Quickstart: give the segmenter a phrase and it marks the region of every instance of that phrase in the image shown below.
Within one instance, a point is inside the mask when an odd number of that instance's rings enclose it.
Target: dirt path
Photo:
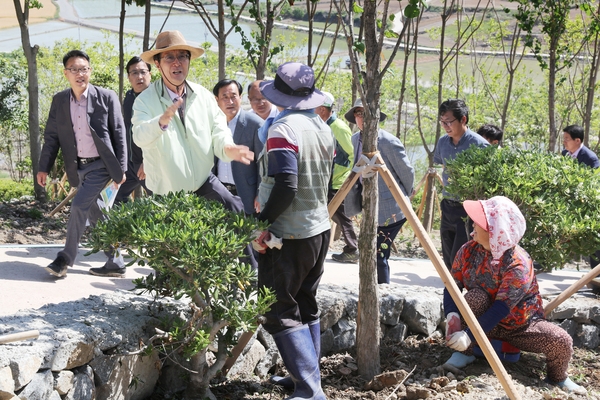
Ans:
[[[0,29],[15,27],[19,25],[17,19],[13,0],[0,0]],[[43,8],[30,10],[30,14],[29,21],[31,24],[35,23],[44,22],[55,17],[58,8],[53,4],[51,0],[40,0],[43,5]]]

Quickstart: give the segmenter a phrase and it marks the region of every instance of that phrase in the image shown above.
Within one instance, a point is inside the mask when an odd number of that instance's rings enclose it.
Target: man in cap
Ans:
[[[377,275],[378,283],[390,283],[390,271],[388,261],[391,251],[391,246],[398,233],[406,221],[405,217],[383,178],[379,174],[378,183],[379,202],[378,207],[377,264]],[[414,169],[411,165],[401,141],[397,137],[379,128],[377,148],[387,168],[405,196],[409,196],[413,192],[414,176]],[[364,108],[360,98],[355,101],[353,106],[344,116],[350,122],[356,124],[360,130],[352,136],[352,141],[355,151],[355,164],[362,154],[362,133],[364,122]],[[348,216],[354,216],[362,211],[362,185],[359,181],[350,191],[346,199],[345,210]],[[384,121],[387,115],[380,111],[380,122]]]
[[[132,120],[134,141],[143,151],[147,187],[158,195],[184,190],[222,203],[227,209],[239,212],[243,210],[243,205],[239,197],[232,195],[211,172],[215,155],[221,160],[242,162],[249,165],[254,156],[247,146],[235,145],[224,114],[219,108],[211,92],[199,85],[186,80],[191,61],[204,53],[203,49],[188,45],[179,31],[164,31],[157,36],[155,49],[144,52],[141,57],[145,62],[154,64],[161,74],[161,79],[154,82],[137,97],[133,107],[134,113]]]
[[[278,68],[275,80],[261,83],[262,95],[282,110],[269,126],[265,152],[259,162],[261,166],[261,183],[259,188],[260,220],[270,222],[269,230],[260,233],[252,244],[259,253],[258,285],[270,288],[275,292],[276,302],[265,315],[266,319],[262,326],[273,336],[282,358],[295,386],[293,398],[326,399],[321,387],[319,362],[320,352],[320,324],[316,293],[323,271],[323,266],[329,245],[330,227],[327,206],[327,193],[332,170],[335,143],[330,129],[313,110],[325,101],[323,94],[314,88],[314,73],[311,67],[299,63],[288,62]],[[272,235],[283,239],[281,248],[267,247]]]
[[[335,100],[331,93],[322,91],[326,98],[325,102],[314,111],[329,125],[336,140],[336,148],[332,181],[328,197],[330,202],[349,175],[354,163],[354,150],[351,139],[352,135],[351,129],[343,120],[338,118],[332,108]],[[343,201],[331,218],[340,227],[345,243],[342,253],[332,255],[332,259],[339,262],[348,263],[356,263],[358,260],[358,255],[357,236],[354,230],[352,220],[344,213],[344,203]]]
[[[81,50],[71,50],[63,58],[64,74],[70,85],[69,89],[59,92],[53,97],[44,134],[44,143],[41,153],[37,181],[40,186],[45,187],[48,174],[57,156],[59,148],[62,152],[67,176],[71,187],[78,189],[72,203],[67,228],[66,242],[63,250],[58,253],[56,259],[45,268],[52,275],[60,278],[66,276],[68,267],[74,264],[78,250],[79,242],[86,228],[86,220],[93,224],[103,215],[97,203],[100,194],[112,178],[117,183],[125,183],[127,166],[127,152],[125,126],[121,114],[121,108],[116,93],[89,83],[92,70],[89,56]],[[100,268],[91,268],[89,272],[94,275],[112,277],[125,277],[125,267],[123,258],[108,252],[109,258],[106,264]]]
[[[255,203],[258,193],[258,188],[260,180],[257,159],[263,148],[263,143],[259,140],[258,131],[264,121],[256,115],[242,109],[242,86],[238,81],[230,79],[223,79],[214,86],[213,93],[220,108],[225,113],[228,125],[233,135],[234,143],[248,146],[254,154],[254,158],[249,165],[216,160],[213,172],[231,193],[239,196],[242,200],[246,214],[251,215],[255,214]]]

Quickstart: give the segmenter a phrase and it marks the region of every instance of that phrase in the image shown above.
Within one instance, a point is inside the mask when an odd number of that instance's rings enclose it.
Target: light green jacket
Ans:
[[[352,132],[350,128],[345,122],[334,115],[328,119],[327,123],[330,127],[336,140],[336,154],[334,160],[334,165],[332,181],[332,189],[337,190],[340,188],[350,173],[354,164],[354,148],[351,140]]]
[[[208,178],[214,163],[214,155],[224,161],[232,161],[225,155],[224,147],[229,144],[234,145],[233,139],[224,114],[217,105],[213,94],[200,85],[187,82],[186,107],[184,116],[185,128],[178,114],[175,115],[165,131],[161,130],[158,120],[172,101],[161,79],[154,82],[136,98],[133,108],[132,124],[134,141],[143,151],[147,187],[155,193],[161,195],[182,190],[192,192],[197,190]]]

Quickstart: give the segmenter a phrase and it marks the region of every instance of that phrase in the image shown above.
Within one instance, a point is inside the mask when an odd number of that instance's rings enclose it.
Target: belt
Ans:
[[[233,184],[226,183],[222,183],[223,185],[231,194],[236,195],[237,195],[237,190],[235,185]]]
[[[78,157],[78,163],[81,165],[85,165],[91,163],[100,159],[100,158],[98,155],[97,157],[83,158]]]

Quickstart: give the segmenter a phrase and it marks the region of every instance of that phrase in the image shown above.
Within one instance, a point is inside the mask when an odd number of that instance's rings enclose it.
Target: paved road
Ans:
[[[44,267],[50,263],[62,246],[37,246],[1,245],[0,250],[0,316],[11,315],[22,309],[36,309],[46,304],[71,301],[120,289],[125,290],[133,289],[132,279],[149,275],[152,270],[147,267],[133,266],[128,268],[126,278],[105,278],[93,276],[88,273],[89,268],[102,266],[106,260],[103,253],[85,257],[86,250],[81,249],[76,265],[68,270],[67,278],[57,279],[49,275]],[[391,264],[391,282],[399,284],[443,288],[443,284],[431,262],[427,260],[403,259],[392,259]],[[558,294],[566,289],[588,271],[563,270],[537,276],[543,294],[553,293]],[[357,264],[342,264],[334,262],[328,256],[322,283],[346,284],[350,283],[359,284],[359,268]]]

